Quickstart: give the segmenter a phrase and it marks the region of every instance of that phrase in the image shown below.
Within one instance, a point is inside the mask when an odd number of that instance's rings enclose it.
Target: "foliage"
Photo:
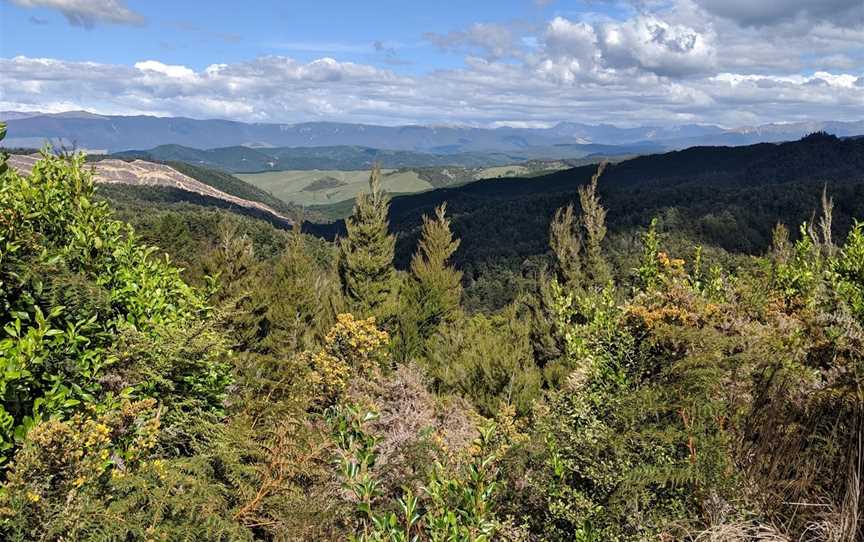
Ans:
[[[376,512],[376,498],[380,496],[377,480],[370,473],[376,459],[377,438],[366,432],[364,425],[378,417],[374,412],[363,412],[355,406],[346,405],[330,414],[338,452],[337,463],[341,471],[344,486],[352,496],[359,525],[356,529],[359,534],[349,538],[360,542],[399,542],[411,540],[482,542],[491,540],[499,526],[490,507],[496,484],[496,452],[494,444],[494,425],[482,428],[469,461],[456,473],[449,473],[443,464],[439,463],[432,467],[428,480],[418,496],[408,487],[397,501],[396,512]]]
[[[342,281],[343,291],[351,309],[363,316],[389,317],[393,299],[395,278],[392,264],[395,239],[388,232],[387,215],[390,201],[381,187],[380,176],[380,169],[376,167],[371,173],[369,183],[369,192],[358,194],[353,215],[346,221],[347,237],[341,240],[340,245],[339,274]]]
[[[115,349],[119,337],[137,334],[143,340],[160,341],[191,319],[200,320],[205,328],[209,319],[202,296],[182,281],[178,270],[166,260],[154,257],[155,249],[139,244],[130,229],[112,218],[106,204],[93,200],[94,185],[79,156],[68,161],[46,154],[27,178],[12,171],[3,174],[0,189],[0,220],[3,224],[0,257],[0,303],[5,337],[0,343],[0,359],[5,367],[0,388],[3,398],[1,440],[4,450],[11,450],[16,442],[22,442],[28,430],[40,421],[70,414],[85,404],[109,400],[121,392],[147,395],[145,378],[130,378],[105,387],[112,373],[137,365],[132,353]],[[228,381],[218,344],[211,343],[206,358],[188,358],[188,365],[171,375],[181,387],[180,395],[189,397],[205,391],[213,395],[206,408],[218,408],[218,398]]]
[[[582,209],[582,221],[585,231],[585,276],[591,283],[603,287],[611,278],[610,270],[602,254],[602,244],[607,232],[606,221],[607,211],[601,206],[598,191],[598,181],[605,169],[607,164],[602,162],[588,185],[580,186],[578,190],[580,205]]]
[[[401,302],[399,318],[399,332],[398,359],[409,360],[423,353],[426,341],[443,325],[450,323],[458,316],[462,290],[461,282],[462,274],[448,265],[448,260],[458,247],[459,240],[453,240],[449,225],[450,221],[445,217],[446,205],[443,204],[436,209],[434,218],[425,217],[418,249],[411,261],[409,277],[400,293]]]
[[[848,304],[850,310],[860,321],[864,322],[864,224],[856,223],[849,235],[846,243],[842,248],[838,256],[832,263],[832,270],[836,275],[836,286],[838,295]]]
[[[517,272],[503,264],[456,271],[464,208],[447,217],[442,206],[426,220],[408,274],[393,270],[387,199],[372,173],[372,194],[360,197],[349,237],[334,244],[214,210],[110,199],[119,215],[137,225],[136,236],[97,197],[80,160],[46,156],[28,179],[8,171],[0,176],[0,281],[2,429],[7,458],[0,488],[0,538],[7,540],[226,540],[491,541],[794,540],[845,542],[861,539],[864,410],[864,226],[856,222],[842,244],[834,220],[843,220],[846,199],[821,192],[822,211],[794,235],[777,225],[766,256],[737,255],[697,241],[688,227],[738,231],[736,214],[717,208],[695,227],[687,211],[670,207],[614,232],[621,194],[605,180],[601,205],[597,170],[587,171],[577,215],[567,190],[543,202],[560,210],[552,216],[519,208],[495,217],[490,229],[524,216],[548,226],[550,253],[522,260]],[[627,163],[608,167],[604,179],[630,176]],[[164,251],[187,268],[182,271],[157,253]],[[825,146],[820,138],[801,145]]]
[[[337,315],[337,322],[325,338],[323,349],[314,354],[304,353],[303,356],[311,370],[308,380],[315,391],[314,395],[327,405],[338,398],[347,387],[351,379],[367,377],[382,364],[382,351],[388,340],[388,334],[376,328],[374,316],[364,320],[356,320],[351,313]]]
[[[2,175],[7,171],[8,167],[6,163],[7,155],[5,152],[0,152],[0,175]],[[5,138],[7,132],[7,128],[6,123],[0,122],[0,142]]]
[[[428,370],[438,391],[458,392],[475,405],[482,414],[492,417],[502,404],[512,405],[521,413],[528,413],[532,401],[539,396],[542,377],[540,371],[533,363],[529,341],[529,328],[525,318],[518,314],[515,306],[499,314],[488,316],[481,314],[463,318],[432,338],[427,363]]]

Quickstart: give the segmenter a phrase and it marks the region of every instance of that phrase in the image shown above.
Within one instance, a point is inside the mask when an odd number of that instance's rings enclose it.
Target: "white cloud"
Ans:
[[[588,69],[592,68],[598,59],[597,38],[596,32],[592,26],[583,22],[574,22],[559,16],[554,18],[548,25],[545,31],[544,38],[547,53],[551,56],[560,58],[569,57],[576,59],[581,67]]]
[[[305,63],[287,56],[264,56],[241,62],[211,64],[202,70],[146,58],[130,66],[21,57],[0,60],[0,108],[28,110],[88,109],[103,113],[149,113],[198,117],[223,117],[249,121],[296,122],[310,120],[385,123],[455,123],[538,126],[565,120],[633,124],[703,122],[733,125],[795,120],[860,119],[864,114],[864,29],[836,23],[827,15],[815,16],[802,7],[795,16],[764,27],[747,26],[708,10],[710,0],[636,0],[640,5],[625,19],[555,17],[542,26],[517,23],[473,25],[450,33],[426,35],[434,43],[465,55],[463,67],[410,76],[367,64],[346,62],[327,56]],[[368,50],[383,51],[390,47],[384,41]],[[791,0],[797,6],[808,2]]]
[[[92,28],[96,22],[136,25],[142,24],[146,21],[143,16],[127,7],[123,0],[10,0],[14,4],[28,8],[46,8],[58,10],[62,13],[70,24],[87,28]]]
[[[179,79],[194,80],[196,76],[194,71],[184,66],[174,65],[167,65],[158,61],[150,60],[138,62],[133,67],[143,72],[153,72],[173,78]]]
[[[854,89],[861,78],[855,76],[850,74],[835,74],[820,71],[815,73],[810,76],[802,75],[778,76],[746,74],[722,73],[711,78],[712,80],[729,84],[735,86],[745,83],[774,83],[800,86],[805,85],[822,84],[841,89]]]
[[[609,23],[602,26],[602,45],[604,59],[611,67],[635,67],[661,75],[676,76],[707,72],[713,69],[715,61],[714,37],[683,25],[671,24],[652,15],[642,15],[622,23]]]
[[[39,110],[84,109],[107,114],[143,114],[180,115],[201,118],[221,117],[247,121],[294,122],[316,120],[394,124],[416,123],[455,123],[538,126],[565,120],[634,124],[690,122],[712,122],[727,125],[802,119],[860,119],[864,93],[860,74],[822,71],[806,74],[765,75],[737,72],[674,79],[635,67],[624,69],[598,66],[587,75],[567,63],[575,60],[565,55],[515,63],[470,57],[462,69],[436,71],[424,76],[406,77],[376,67],[324,58],[306,64],[287,57],[270,56],[239,63],[214,64],[200,70],[148,60],[128,66],[21,57],[0,60],[1,108],[11,110]]]
[[[814,23],[827,20],[845,26],[861,26],[864,22],[864,2],[859,0],[694,0],[708,12],[730,19],[744,26],[767,26],[790,20],[801,19]]]

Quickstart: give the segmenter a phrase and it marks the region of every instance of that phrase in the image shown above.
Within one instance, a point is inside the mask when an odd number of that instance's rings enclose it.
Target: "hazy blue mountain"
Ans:
[[[549,128],[516,128],[504,127],[492,129],[458,126],[386,126],[325,122],[290,124],[247,123],[223,120],[201,120],[178,117],[128,116],[106,116],[77,111],[57,114],[42,114],[3,112],[0,116],[8,121],[9,133],[5,144],[10,147],[42,140],[57,140],[83,148],[113,151],[148,148],[170,144],[202,149],[237,146],[254,147],[316,147],[361,146],[369,148],[444,154],[472,152],[494,152],[509,153],[537,148],[553,148],[557,145],[597,144],[617,146],[639,144],[672,149],[695,145],[731,145],[792,140],[815,131],[824,130],[840,136],[864,135],[864,121],[848,122],[816,122],[777,124],[728,130],[712,125],[686,125],[667,127],[621,127],[605,124],[597,125],[563,122]]]
[[[15,120],[37,116],[43,115],[44,113],[33,111],[22,112],[20,111],[0,111],[0,120],[4,121]]]

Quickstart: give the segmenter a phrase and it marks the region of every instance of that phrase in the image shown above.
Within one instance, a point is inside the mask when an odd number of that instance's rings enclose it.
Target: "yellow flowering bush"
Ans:
[[[24,521],[38,526],[43,515],[48,513],[48,506],[59,501],[71,503],[78,492],[91,485],[98,486],[115,472],[121,475],[141,463],[154,449],[160,424],[155,399],[146,399],[137,401],[125,401],[116,409],[100,414],[77,414],[67,421],[48,420],[34,426],[9,469],[6,482],[0,495],[0,527]]]
[[[318,402],[329,404],[343,392],[354,374],[367,375],[380,365],[384,348],[390,339],[388,333],[377,328],[375,318],[357,319],[350,313],[338,314],[336,323],[326,335],[323,349],[313,354],[305,351],[302,355],[312,371],[308,380],[313,389],[313,393]]]

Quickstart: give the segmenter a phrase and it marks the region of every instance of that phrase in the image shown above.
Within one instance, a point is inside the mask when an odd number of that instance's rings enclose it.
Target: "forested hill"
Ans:
[[[666,153],[641,156],[615,164],[610,164],[604,172],[602,187],[615,188],[651,185],[659,187],[695,183],[717,186],[746,186],[820,180],[830,181],[860,179],[864,173],[864,138],[841,138],[826,134],[814,134],[800,140],[779,144],[765,143],[740,147],[697,147]],[[593,164],[550,174],[539,178],[495,180],[482,181],[458,188],[399,198],[394,202],[394,217],[418,204],[425,205],[423,195],[432,198],[465,195],[507,199],[527,195],[574,191],[577,186],[588,181],[597,169]]]
[[[610,233],[619,234],[645,227],[653,217],[660,216],[662,226],[694,240],[735,252],[760,253],[769,245],[771,228],[779,221],[793,226],[810,219],[825,185],[835,201],[835,225],[837,232],[845,232],[864,206],[864,138],[839,138],[825,134],[814,134],[797,141],[778,144],[759,144],[741,147],[697,147],[674,152],[639,157],[608,166],[600,181],[600,191],[607,207]],[[455,233],[463,240],[454,260],[471,276],[492,265],[518,269],[526,257],[546,253],[550,218],[556,209],[577,199],[577,187],[587,182],[596,170],[595,166],[583,166],[540,177],[485,180],[454,188],[448,188],[394,198],[390,210],[391,228],[398,233],[397,258],[406,263],[423,214],[446,201]],[[328,237],[344,227],[341,223],[330,227],[308,226],[309,231]]]

